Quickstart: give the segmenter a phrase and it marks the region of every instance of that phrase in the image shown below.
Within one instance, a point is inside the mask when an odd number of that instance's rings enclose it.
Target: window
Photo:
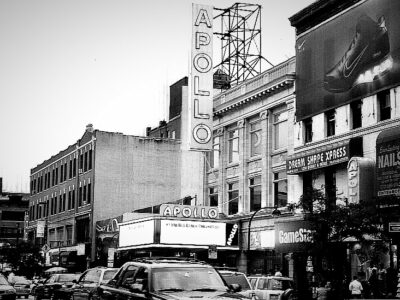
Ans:
[[[90,204],[91,202],[91,183],[89,182],[87,186],[87,203]]]
[[[387,120],[391,118],[391,114],[390,95],[390,90],[386,90],[379,92],[377,95],[378,105],[379,109],[378,114],[378,121],[380,121]]]
[[[176,139],[176,131],[172,131],[171,139],[172,137],[172,139]]]
[[[356,101],[351,103],[350,105],[351,115],[351,128],[353,129],[360,128],[362,125],[362,104],[361,99],[360,101]]]
[[[86,195],[87,197],[87,186],[88,185],[84,184],[83,189],[83,203],[86,204],[87,200]]]
[[[72,177],[72,173],[73,174],[72,172],[73,170],[72,160],[71,158],[69,161],[69,179],[73,178]]]
[[[261,153],[261,123],[258,119],[258,121],[250,123],[250,153],[251,157],[262,154]]]
[[[228,185],[228,214],[231,215],[238,213],[238,194],[239,196],[238,187],[238,183],[231,183],[229,184]]]
[[[75,198],[76,200],[75,194],[75,190],[73,186],[72,193],[72,198],[71,205],[71,209],[74,209],[75,207]]]
[[[64,166],[65,165],[61,164],[60,169],[60,183],[64,181],[63,174],[64,176]]]
[[[67,208],[69,211],[72,207],[72,192],[70,189],[68,192],[68,204]]]
[[[64,181],[68,180],[67,179],[67,163],[65,160],[64,167],[64,175],[63,178],[64,176]]]
[[[62,199],[62,211],[65,211],[66,209],[66,192],[64,191]]]
[[[279,171],[281,172],[274,173],[274,179],[273,183],[274,187],[274,206],[283,207],[287,206],[287,182],[286,171]]]
[[[285,106],[285,110],[281,110],[273,113],[273,124],[274,146],[274,150],[283,149],[283,148],[287,148],[288,140],[288,114]]]
[[[209,205],[212,206],[218,206],[218,187],[213,187],[209,188]]]
[[[210,167],[213,168],[218,168],[219,166],[219,160],[220,142],[220,137],[218,136],[213,138],[213,148],[211,152],[210,153]]]
[[[76,175],[76,170],[77,160],[75,156],[74,155],[73,164],[73,177],[77,176]]]
[[[84,171],[85,173],[88,169],[88,153],[89,152],[85,151],[84,156]]]
[[[312,141],[312,137],[313,133],[312,128],[312,119],[310,118],[303,121],[304,131],[304,143],[308,143]]]
[[[238,131],[236,128],[235,130],[229,131],[228,134],[228,155],[229,163],[238,162],[239,160],[239,138]]]
[[[78,198],[78,206],[82,206],[82,186],[79,187]]]
[[[90,171],[92,169],[93,159],[93,151],[91,148],[89,151],[89,167],[88,167]]]
[[[250,199],[250,211],[255,211],[261,208],[261,176],[257,176],[249,179]]]
[[[335,135],[335,111],[333,110],[325,113],[326,125],[326,135],[327,137]]]

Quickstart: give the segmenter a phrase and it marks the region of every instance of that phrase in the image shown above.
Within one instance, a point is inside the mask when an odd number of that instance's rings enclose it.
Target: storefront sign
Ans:
[[[250,232],[250,249],[252,250],[269,249],[273,249],[275,246],[275,231],[273,230],[264,230],[260,231]]]
[[[348,203],[358,203],[361,201],[366,201],[371,202],[374,196],[374,174],[375,170],[374,161],[369,158],[356,157],[352,157],[348,163]]]
[[[192,4],[192,46],[191,71],[189,87],[190,91],[189,109],[190,135],[190,149],[195,150],[211,150],[212,123],[213,103],[213,63],[212,59],[213,55],[213,7],[204,5]]]
[[[309,222],[303,221],[293,221],[291,222],[279,222],[275,223],[275,247],[276,251],[285,252],[291,252],[302,251],[304,248],[306,246],[313,242],[313,231]]]
[[[111,233],[118,232],[119,230],[119,224],[122,223],[123,216],[119,216],[118,217],[105,220],[99,221],[96,222],[96,232],[99,233]]]
[[[160,205],[160,215],[167,217],[190,218],[212,219],[216,219],[218,216],[218,207],[202,206],[189,206],[185,205],[165,204]]]
[[[399,233],[400,231],[400,223],[396,222],[392,222],[394,223],[389,223],[389,232],[394,233]]]
[[[400,20],[398,16],[400,9],[400,0],[369,0],[367,1],[352,1],[353,7],[342,12],[322,23],[317,23],[302,34],[297,36],[296,45],[296,117],[299,121],[358,99],[362,99],[387,87],[398,85],[400,81],[399,55],[400,41],[398,37],[400,30]],[[370,52],[371,47],[375,50]]]
[[[171,220],[161,220],[160,243],[163,244],[171,244],[194,245],[208,245],[226,246],[226,224],[217,222]]]
[[[154,224],[155,220],[146,220],[148,221],[143,221],[132,223],[120,224],[119,231],[119,247],[124,247],[129,246],[150,244],[154,243],[154,232],[155,228]]]
[[[43,238],[45,233],[45,229],[46,221],[37,221],[36,237],[41,238]]]
[[[326,167],[348,161],[349,159],[349,141],[344,141],[346,142],[339,143],[325,147],[318,148],[312,151],[299,153],[289,157],[286,163],[287,174],[295,174],[303,172]]]
[[[385,198],[400,199],[400,127],[396,127],[380,133],[377,139],[376,152],[376,172],[377,196],[382,199]]]

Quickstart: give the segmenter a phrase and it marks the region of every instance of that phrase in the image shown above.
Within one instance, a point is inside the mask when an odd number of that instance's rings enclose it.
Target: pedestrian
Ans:
[[[316,290],[317,298],[317,300],[328,300],[329,297],[328,297],[331,290],[331,285],[329,281],[325,283],[323,281],[321,284]]]
[[[357,276],[353,276],[353,280],[350,282],[349,286],[349,290],[351,294],[351,298],[354,299],[361,299],[362,295],[363,288],[361,284],[358,280],[358,278]]]
[[[368,281],[369,283],[371,293],[373,298],[378,299],[379,299],[381,295],[380,294],[378,282],[378,278],[377,271],[376,269],[372,269],[372,272],[370,276]]]
[[[379,266],[377,273],[378,277],[378,283],[379,291],[382,296],[386,295],[386,278],[387,272],[385,268],[383,263],[382,262]]]

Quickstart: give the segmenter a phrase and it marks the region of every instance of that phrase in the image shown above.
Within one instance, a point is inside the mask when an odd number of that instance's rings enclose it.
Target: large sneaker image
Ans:
[[[348,49],[340,61],[331,69],[325,74],[324,81],[324,88],[328,91],[336,93],[344,92],[352,88],[356,80],[361,73],[374,66],[379,64],[386,59],[390,51],[390,47],[388,33],[385,23],[384,16],[381,16],[377,22],[373,21],[370,17],[363,15],[357,20],[356,33]]]

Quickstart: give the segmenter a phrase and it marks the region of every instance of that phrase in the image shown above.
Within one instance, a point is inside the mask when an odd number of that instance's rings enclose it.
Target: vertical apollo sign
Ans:
[[[192,4],[192,40],[191,63],[191,71],[189,89],[190,87],[189,108],[189,128],[190,132],[189,147],[192,150],[211,150],[213,96],[213,72],[212,54],[213,48],[212,44],[213,32],[213,7],[197,4]]]

